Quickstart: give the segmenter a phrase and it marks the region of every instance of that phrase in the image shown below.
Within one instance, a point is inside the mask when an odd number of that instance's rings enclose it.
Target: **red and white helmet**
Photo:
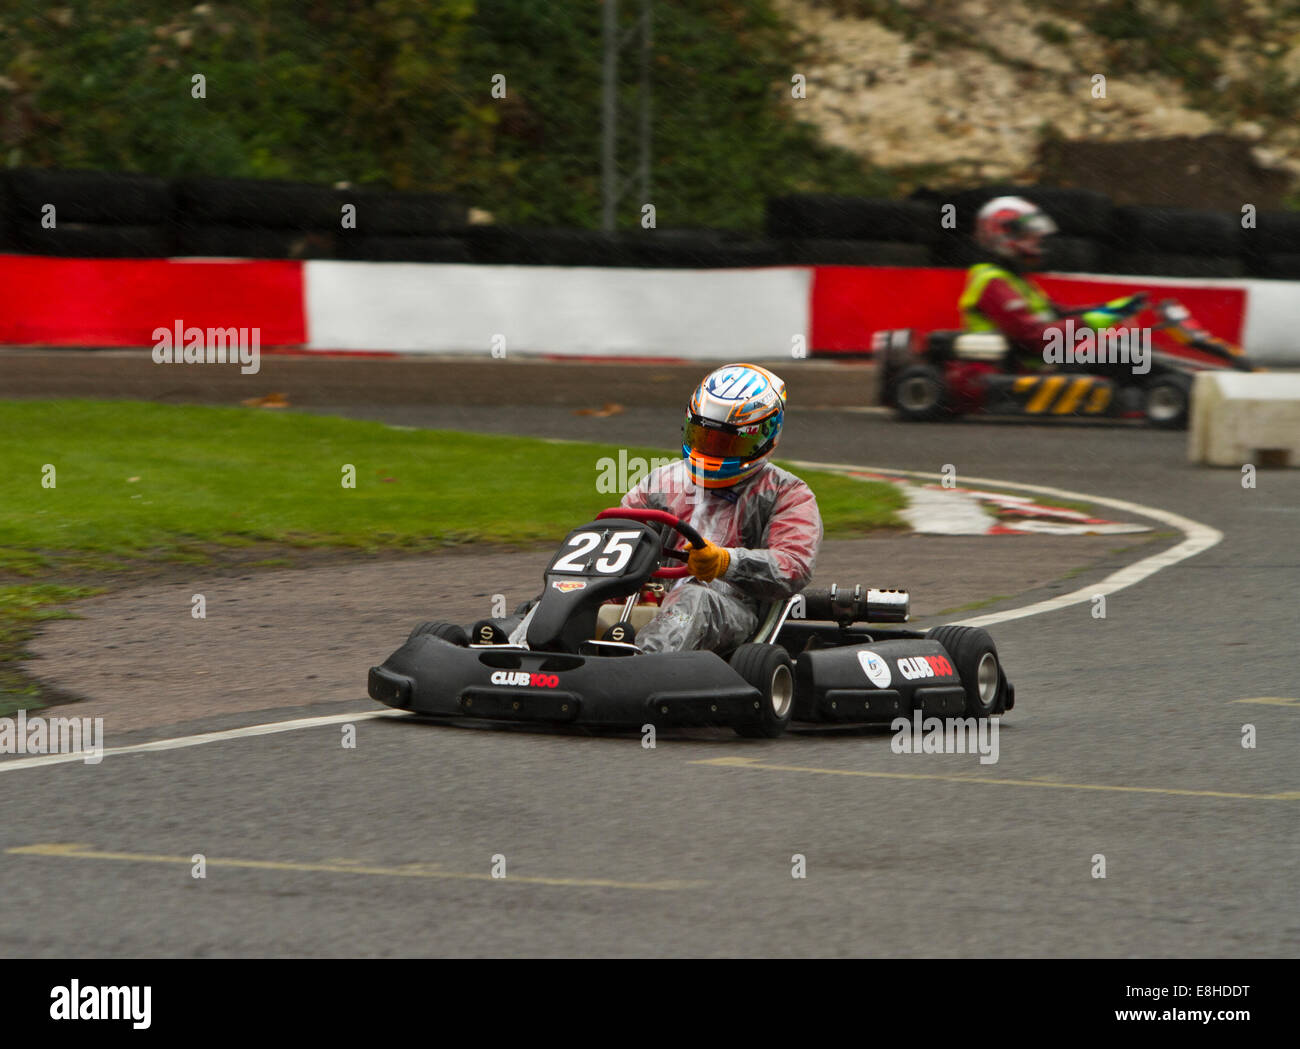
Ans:
[[[1034,204],[1020,197],[1004,196],[989,200],[978,212],[975,227],[975,238],[978,245],[984,250],[1016,263],[1038,264],[1043,254],[1042,238],[1057,232],[1057,227],[1051,218]]]

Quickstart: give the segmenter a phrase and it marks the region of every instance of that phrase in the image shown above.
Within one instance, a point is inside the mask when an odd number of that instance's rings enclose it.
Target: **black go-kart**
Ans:
[[[389,706],[432,717],[642,729],[647,725],[730,725],[743,737],[778,737],[793,721],[850,724],[888,723],[901,716],[989,718],[1012,709],[1015,697],[991,637],[982,629],[948,625],[921,632],[872,624],[908,622],[910,598],[905,590],[815,588],[760,609],[760,625],[747,642],[729,651],[642,652],[635,643],[636,632],[658,611],[665,580],[688,574],[674,532],[698,549],[704,541],[688,523],[660,510],[612,508],[569,533],[545,570],[543,594],[506,619],[485,619],[467,628],[448,622],[422,622],[387,660],[369,670],[368,695]],[[508,640],[522,626],[523,644]]]

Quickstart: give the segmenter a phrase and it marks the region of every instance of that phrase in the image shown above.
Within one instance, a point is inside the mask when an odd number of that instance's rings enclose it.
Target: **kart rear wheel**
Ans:
[[[934,628],[927,633],[927,639],[938,642],[949,653],[966,692],[966,716],[985,719],[997,711],[1006,688],[1006,682],[994,642],[984,629],[950,625]]]
[[[431,635],[465,648],[469,645],[469,636],[463,627],[457,624],[440,621],[430,621],[421,623],[414,628],[408,636],[408,642],[420,636]]]
[[[1191,377],[1180,372],[1172,372],[1156,379],[1146,386],[1143,404],[1143,412],[1148,423],[1154,427],[1165,429],[1185,429],[1188,423],[1191,395]]]
[[[757,707],[747,713],[733,726],[738,735],[748,738],[776,738],[784,732],[790,723],[794,705],[794,682],[792,662],[786,650],[778,645],[746,644],[739,647],[729,660],[732,669],[761,693]]]
[[[892,399],[899,416],[906,421],[936,421],[946,416],[948,392],[946,380],[939,370],[929,365],[920,364],[909,367],[900,372],[892,387]]]

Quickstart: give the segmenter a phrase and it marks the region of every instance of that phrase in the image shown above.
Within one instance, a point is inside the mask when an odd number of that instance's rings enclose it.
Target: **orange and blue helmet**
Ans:
[[[710,373],[695,390],[689,402],[683,427],[683,455],[689,475],[697,485],[708,488],[730,487],[753,475],[773,453],[780,436],[786,399],[785,384],[779,377],[762,367],[750,364],[728,364]]]

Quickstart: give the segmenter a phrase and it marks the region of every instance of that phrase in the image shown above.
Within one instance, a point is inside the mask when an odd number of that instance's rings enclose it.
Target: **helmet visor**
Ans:
[[[756,423],[739,426],[719,423],[688,413],[683,426],[683,443],[695,452],[710,458],[748,460],[766,452],[774,436],[780,431],[781,412]]]
[[[1016,236],[1034,235],[1039,236],[1048,236],[1058,232],[1057,226],[1051,218],[1042,212],[1033,212],[1019,217],[1008,224],[1007,228]]]

